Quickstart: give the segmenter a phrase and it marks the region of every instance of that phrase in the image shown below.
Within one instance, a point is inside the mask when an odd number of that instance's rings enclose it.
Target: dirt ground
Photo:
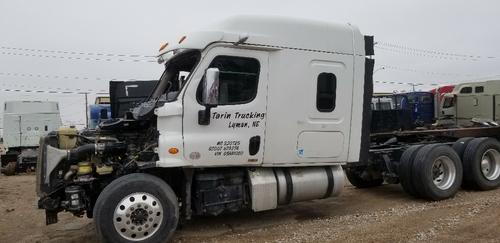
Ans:
[[[490,242],[500,242],[500,189],[486,192],[460,191],[455,198],[439,202],[428,202],[412,198],[404,193],[399,185],[388,185],[373,189],[356,189],[349,186],[340,197],[295,204],[272,211],[258,213],[244,212],[225,216],[196,218],[177,231],[173,239],[174,242],[327,242],[335,241],[350,242],[418,242],[422,241],[453,242],[467,242],[471,241]],[[35,175],[21,175],[12,177],[0,176],[0,233],[2,242],[96,242],[92,220],[84,218],[76,218],[67,213],[60,214],[60,223],[45,227],[44,211],[36,209],[35,182]]]

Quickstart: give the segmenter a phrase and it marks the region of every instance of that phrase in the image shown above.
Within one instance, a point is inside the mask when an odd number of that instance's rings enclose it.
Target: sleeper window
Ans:
[[[336,101],[336,91],[337,83],[336,76],[331,73],[319,73],[317,80],[317,88],[316,107],[318,111],[323,112],[330,112],[335,109]]]
[[[463,87],[460,91],[460,93],[465,94],[473,93],[472,92],[472,87]]]
[[[257,92],[260,67],[259,61],[253,58],[238,57],[230,56],[217,56],[210,65],[209,68],[219,68],[219,99],[218,104],[221,105],[242,104],[251,102],[256,96]],[[198,100],[201,100],[201,92],[198,92]],[[198,90],[201,91],[201,85]]]

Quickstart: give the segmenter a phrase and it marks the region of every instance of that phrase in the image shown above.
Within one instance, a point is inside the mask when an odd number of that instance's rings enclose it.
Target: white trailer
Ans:
[[[121,118],[101,123],[96,131],[70,135],[78,146],[68,147],[64,134],[52,134],[41,139],[40,157],[37,168],[37,188],[39,208],[46,210],[47,224],[57,223],[57,212],[65,211],[94,218],[98,236],[104,242],[159,242],[169,240],[181,219],[190,219],[194,215],[215,215],[247,209],[255,211],[270,210],[290,203],[339,195],[344,185],[344,170],[352,184],[359,187],[379,186],[385,181],[393,183],[402,182],[403,188],[413,195],[435,200],[452,197],[458,191],[464,175],[468,184],[491,190],[500,184],[500,143],[488,138],[460,140],[450,147],[459,137],[499,134],[498,130],[456,130],[377,134],[370,134],[371,107],[373,88],[373,37],[366,37],[354,26],[275,17],[243,16],[228,19],[206,30],[189,34],[162,46],[158,59],[166,68],[149,99]],[[462,157],[465,165],[474,169],[462,170]]]
[[[39,145],[39,141],[40,137],[47,135],[48,132],[55,130],[61,125],[61,121],[58,103],[50,101],[8,101],[4,103],[3,122],[3,144],[7,153],[1,156],[1,161],[3,169],[2,172],[9,175],[13,174],[17,171],[29,169],[34,169],[36,162],[36,150]]]

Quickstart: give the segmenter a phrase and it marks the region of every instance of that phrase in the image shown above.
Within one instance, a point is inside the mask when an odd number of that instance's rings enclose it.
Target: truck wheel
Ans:
[[[452,147],[459,156],[462,160],[463,159],[463,155],[467,146],[474,138],[472,137],[465,137],[457,140],[452,146]]]
[[[477,138],[470,142],[465,150],[463,158],[464,172],[464,180],[473,187],[482,190],[488,190],[496,188],[500,186],[500,143],[496,140],[492,138]]]
[[[462,187],[466,189],[473,187],[467,181],[465,177],[465,166],[463,163],[463,157],[465,150],[470,142],[475,138],[471,137],[465,137],[457,140],[452,146],[452,147],[457,153],[461,159],[464,170],[464,177],[462,183]]]
[[[136,173],[123,176],[115,180],[106,187],[99,196],[96,202],[93,215],[95,222],[97,234],[102,242],[167,242],[177,227],[179,216],[179,211],[177,198],[170,186],[160,179],[152,175],[140,173]]]
[[[398,170],[399,179],[403,188],[405,192],[413,196],[417,197],[419,196],[414,184],[413,176],[412,171],[414,161],[416,156],[418,152],[424,145],[413,145],[404,151],[400,159]]]
[[[15,162],[9,162],[5,167],[1,169],[1,172],[7,176],[10,176],[15,175],[16,171],[16,167],[17,163]]]
[[[412,171],[415,188],[420,196],[433,200],[441,200],[449,198],[455,195],[459,189],[462,182],[463,172],[462,164],[460,159],[456,152],[449,146],[441,144],[428,144],[419,150],[415,158]]]
[[[354,186],[358,188],[366,188],[375,187],[379,186],[383,184],[384,180],[380,174],[380,177],[375,177],[371,174],[378,172],[372,171],[374,172],[370,172],[368,168],[364,166],[360,167],[356,167],[348,168],[345,171],[347,177],[350,183]]]

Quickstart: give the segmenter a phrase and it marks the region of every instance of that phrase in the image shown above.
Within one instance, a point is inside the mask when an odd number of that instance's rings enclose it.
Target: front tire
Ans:
[[[171,238],[177,226],[179,217],[179,210],[177,198],[170,186],[157,177],[148,174],[138,173],[123,176],[115,180],[111,183],[102,191],[97,200],[94,209],[93,215],[95,222],[97,235],[102,242],[166,242]]]

